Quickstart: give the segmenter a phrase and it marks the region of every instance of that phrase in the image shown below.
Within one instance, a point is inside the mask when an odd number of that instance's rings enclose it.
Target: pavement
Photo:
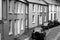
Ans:
[[[57,26],[48,30],[46,30],[46,34],[47,32],[46,36],[46,40],[60,40],[60,25],[58,26]]]

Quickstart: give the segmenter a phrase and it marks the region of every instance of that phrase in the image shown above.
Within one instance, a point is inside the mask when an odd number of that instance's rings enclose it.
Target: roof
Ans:
[[[59,2],[55,0],[44,0],[46,3],[51,4],[60,5],[60,2]]]
[[[42,0],[27,0],[28,2],[33,3],[41,4],[48,5]]]
[[[27,3],[25,0],[17,0],[21,2]]]

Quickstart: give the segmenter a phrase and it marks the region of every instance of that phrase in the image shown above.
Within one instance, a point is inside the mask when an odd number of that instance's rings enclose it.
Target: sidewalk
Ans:
[[[46,40],[56,40],[58,38],[58,34],[60,37],[59,33],[60,35],[60,25],[58,26],[57,26],[46,31],[47,35],[46,36]],[[58,39],[60,40],[60,38]]]

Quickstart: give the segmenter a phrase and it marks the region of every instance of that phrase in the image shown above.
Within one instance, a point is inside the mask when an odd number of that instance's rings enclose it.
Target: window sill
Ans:
[[[31,22],[34,24],[35,24],[35,22]]]
[[[7,34],[10,36],[14,34],[12,33]]]

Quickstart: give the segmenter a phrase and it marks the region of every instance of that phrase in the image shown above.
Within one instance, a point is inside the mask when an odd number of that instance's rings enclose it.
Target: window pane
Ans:
[[[39,13],[40,11],[40,4],[39,6]]]
[[[32,6],[32,11],[34,11],[34,4],[32,4],[33,8]]]
[[[36,16],[32,15],[32,23],[35,23],[35,17]]]
[[[24,13],[24,6],[25,6],[22,2],[21,4],[21,13]]]
[[[24,30],[23,19],[21,19],[21,30]]]
[[[16,1],[15,6],[15,13],[19,12],[18,11],[18,3]]]
[[[47,12],[47,6],[44,6],[44,12]]]
[[[12,35],[13,34],[12,25],[12,21],[10,19],[9,24],[9,35]]]
[[[20,20],[17,20],[17,25],[18,35],[20,32]]]
[[[25,8],[26,6],[26,15],[28,12],[28,6],[26,4]]]
[[[43,10],[43,6],[41,6],[40,12],[44,11]]]
[[[21,34],[20,33],[20,20],[16,20],[14,26],[15,24],[14,28],[15,26],[15,35]]]
[[[49,5],[49,11],[52,11],[52,7],[53,6]]]
[[[14,31],[16,32],[14,32],[16,36],[17,34],[17,21],[15,19],[14,26]]]
[[[13,11],[13,6],[14,8],[13,1],[9,1],[9,12],[12,13]]]
[[[19,1],[18,6],[18,13],[22,12],[21,11],[21,3]]]

